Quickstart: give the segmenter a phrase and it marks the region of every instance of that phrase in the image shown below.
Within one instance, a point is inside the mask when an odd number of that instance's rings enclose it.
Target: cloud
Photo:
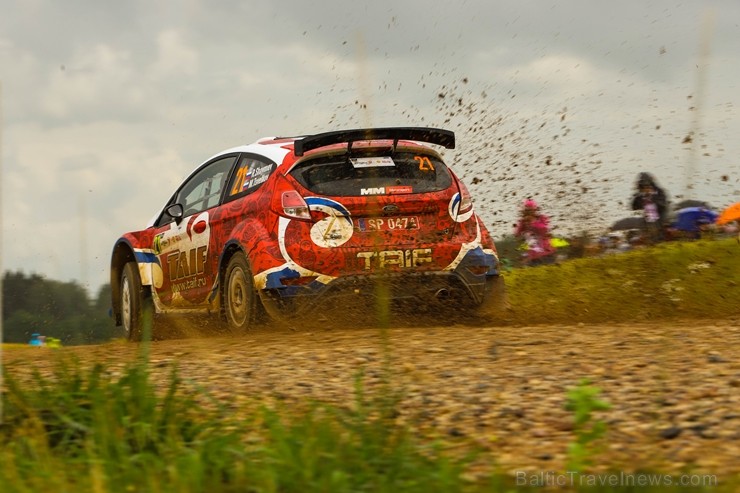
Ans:
[[[130,55],[127,51],[104,45],[98,45],[74,55],[68,64],[48,69],[46,76],[47,86],[41,90],[39,104],[42,114],[58,122],[79,121],[82,114],[89,118],[99,118],[103,115],[119,112],[127,112],[131,114],[131,107],[141,107],[142,96],[133,84],[133,68]]]
[[[157,41],[158,56],[151,71],[155,81],[171,77],[175,78],[183,76],[191,76],[197,72],[199,67],[199,56],[197,51],[185,43],[183,35],[178,30],[168,29],[159,34]]]

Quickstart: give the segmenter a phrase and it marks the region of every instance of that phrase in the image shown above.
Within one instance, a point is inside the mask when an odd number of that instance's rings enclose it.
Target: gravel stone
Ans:
[[[343,407],[354,406],[356,378],[362,378],[363,391],[370,396],[389,385],[400,394],[398,421],[409,424],[417,435],[451,440],[451,454],[467,443],[487,454],[482,462],[505,471],[540,469],[544,460],[549,470],[566,470],[568,444],[574,440],[573,413],[564,409],[567,390],[587,376],[612,408],[595,414],[608,424],[604,444],[594,463],[626,471],[652,469],[675,474],[689,469],[728,478],[740,475],[740,436],[737,411],[740,407],[740,359],[729,357],[728,349],[740,347],[740,332],[735,321],[677,321],[654,323],[477,327],[458,325],[449,327],[399,326],[386,330],[365,326],[334,327],[330,329],[292,330],[260,327],[239,338],[207,336],[156,342],[149,347],[152,377],[165,392],[175,363],[184,386],[200,387],[238,412],[262,398],[267,405],[282,403],[289,409],[299,409],[299,404],[316,400]],[[117,377],[140,356],[140,345],[117,341],[101,345],[66,347],[56,350],[41,348],[15,348],[4,351],[3,362],[9,374],[30,383],[34,370],[49,376],[58,356],[78,358],[84,365],[103,364],[107,374]],[[723,360],[711,361],[712,354]]]

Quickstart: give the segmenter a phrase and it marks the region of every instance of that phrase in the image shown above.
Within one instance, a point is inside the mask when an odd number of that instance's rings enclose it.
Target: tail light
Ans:
[[[309,208],[305,201],[297,191],[293,190],[283,192],[281,198],[283,213],[284,215],[298,219],[311,219]]]
[[[279,177],[277,181],[273,194],[272,207],[275,212],[283,216],[301,220],[311,220],[311,216],[309,208],[304,199],[285,177]]]
[[[473,207],[473,202],[469,192],[466,187],[462,181],[458,180],[458,185],[460,193],[460,203],[458,207],[457,215],[460,216],[468,213],[472,211]]]
[[[463,188],[461,195],[461,199],[460,204],[458,210],[458,214],[461,215],[471,211],[473,207],[473,203],[471,198],[467,191]]]

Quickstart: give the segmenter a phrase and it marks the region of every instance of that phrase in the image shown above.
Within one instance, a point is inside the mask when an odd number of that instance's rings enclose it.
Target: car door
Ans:
[[[217,281],[215,263],[209,261],[210,256],[219,256],[219,248],[213,244],[212,238],[219,236],[218,231],[221,226],[216,211],[221,202],[237,155],[230,155],[225,157],[220,157],[202,166],[186,180],[168,204],[158,222],[153,242],[153,249],[158,257],[160,271],[154,277],[154,290],[164,308],[198,308],[207,305],[209,294]]]

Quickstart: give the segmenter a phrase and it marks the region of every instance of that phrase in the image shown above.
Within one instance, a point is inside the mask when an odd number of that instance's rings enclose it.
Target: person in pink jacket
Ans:
[[[531,199],[524,200],[520,218],[515,229],[515,236],[522,241],[526,247],[526,251],[524,255],[524,260],[525,264],[531,266],[550,263],[554,260],[555,249],[551,243],[551,237],[549,227],[549,220],[547,216],[541,213],[539,207],[535,201]]]

